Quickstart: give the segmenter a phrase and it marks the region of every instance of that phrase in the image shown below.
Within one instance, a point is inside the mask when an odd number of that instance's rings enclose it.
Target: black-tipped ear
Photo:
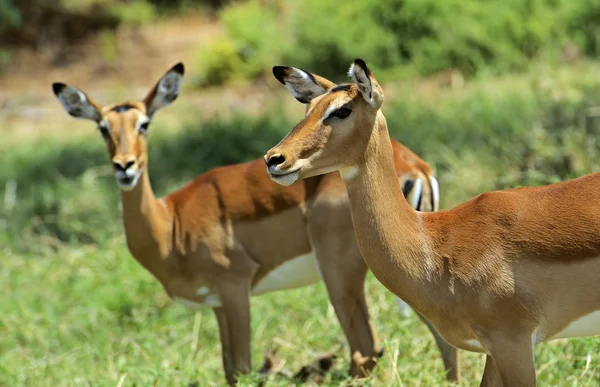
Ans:
[[[183,63],[181,62],[179,62],[170,69],[169,71],[173,71],[181,75],[184,75],[185,71],[185,68]]]
[[[284,79],[289,68],[290,67],[284,66],[275,66],[272,68],[272,72],[275,77],[281,84],[285,85],[285,81]]]
[[[55,95],[58,96],[67,86],[67,85],[63,83],[56,82],[52,84],[52,89]]]
[[[181,91],[183,83],[184,67],[183,63],[179,62],[167,71],[154,87],[143,100],[146,106],[146,114],[151,118],[156,111],[161,108],[168,105],[176,100]]]
[[[296,99],[302,103],[307,104],[313,99],[327,92],[330,85],[335,86],[333,83],[319,76],[315,76],[307,71],[298,68],[283,66],[274,66],[272,70],[273,74],[278,81],[285,86]]]
[[[348,74],[353,80],[361,93],[365,101],[372,107],[378,109],[380,108],[384,100],[383,91],[373,75],[367,66],[364,60],[357,58],[351,65]]]
[[[98,122],[101,118],[100,110],[100,106],[93,101],[82,91],[72,86],[61,83],[52,83],[52,90],[65,110],[72,116],[77,118],[88,119]]]
[[[370,76],[371,74],[371,73],[366,64],[365,61],[359,58],[358,58],[354,60],[354,64],[359,66],[363,69],[367,76]]]

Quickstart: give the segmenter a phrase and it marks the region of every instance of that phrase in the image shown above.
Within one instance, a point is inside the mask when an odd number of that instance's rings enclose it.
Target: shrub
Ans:
[[[281,57],[286,44],[278,20],[276,9],[262,6],[260,2],[252,0],[247,2],[225,7],[221,12],[220,17],[228,33],[226,37],[217,40],[198,53],[197,66],[201,75],[200,85],[214,85],[257,77],[263,74]]]
[[[354,58],[363,57],[380,70],[379,75],[384,79],[398,76],[401,71],[426,75],[455,67],[467,74],[474,74],[486,69],[498,73],[526,69],[531,60],[537,58],[556,58],[563,45],[571,41],[588,55],[598,55],[600,27],[600,4],[592,0],[575,1],[565,0],[509,0],[502,2],[483,0],[390,0],[386,1],[368,0],[350,2],[341,7],[338,2],[327,0],[306,0],[295,2],[288,0],[273,0],[266,3],[252,0],[228,6],[220,15],[229,36],[250,55],[245,60],[247,69],[241,72],[248,77],[260,75],[261,70],[279,62],[290,63],[330,77],[337,77]]]

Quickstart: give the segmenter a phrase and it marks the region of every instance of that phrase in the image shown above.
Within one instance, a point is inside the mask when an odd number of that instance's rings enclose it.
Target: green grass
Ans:
[[[2,294],[0,301],[0,386],[114,386],[123,378],[123,386],[156,386],[223,385],[217,328],[210,310],[194,313],[168,300],[159,284],[132,260],[120,237],[99,246],[68,246],[43,256],[5,253],[1,264]],[[314,359],[317,352],[339,348],[344,342],[344,350],[337,352],[344,357],[346,350],[343,335],[327,299],[323,284],[296,290],[253,298],[252,313],[254,367],[258,367],[268,346],[280,345],[279,355],[286,361],[286,367],[295,370]],[[395,299],[372,278],[368,280],[368,296],[374,323],[387,351],[368,386],[445,386],[441,361],[430,334],[414,315],[407,319],[398,316]],[[557,341],[537,346],[536,361],[541,386],[592,386],[600,380],[600,342],[595,338]],[[482,356],[463,352],[462,370],[466,385],[475,385],[483,370]],[[330,385],[340,385],[347,366],[345,356],[335,367]],[[274,379],[269,385],[290,385],[285,379]]]
[[[124,244],[117,191],[100,135],[71,138],[67,135],[0,148],[0,386],[189,386],[224,385],[217,328],[211,311],[194,313],[169,301],[160,285],[132,259]],[[600,170],[598,132],[584,127],[582,120],[583,109],[600,101],[597,66],[572,72],[548,72],[551,90],[538,87],[534,75],[495,80],[482,80],[464,90],[442,92],[430,97],[410,93],[410,85],[399,86],[386,105],[385,111],[392,134],[436,166],[442,187],[442,206],[447,208],[485,190],[561,180]],[[166,129],[157,124],[150,129],[150,171],[156,194],[163,194],[211,167],[256,158],[283,136],[297,119],[275,114],[262,117],[233,116],[229,118],[202,120],[190,109],[189,124]],[[280,346],[279,356],[285,360],[285,367],[295,371],[312,361],[320,351],[337,350],[341,356],[325,385],[342,385],[347,367],[347,346],[322,284],[293,291],[274,293],[253,299],[252,313],[254,369],[259,367],[266,349],[273,345]],[[369,276],[367,293],[374,324],[387,351],[366,386],[445,386],[441,359],[430,334],[416,317],[400,318],[394,297]],[[555,341],[537,346],[536,361],[540,386],[597,386],[600,382],[600,341],[598,337]],[[477,385],[484,367],[481,355],[462,352],[463,385]],[[288,386],[290,381],[274,378],[268,385]],[[240,384],[252,385],[256,375],[249,375]],[[92,125],[68,121],[86,131]]]

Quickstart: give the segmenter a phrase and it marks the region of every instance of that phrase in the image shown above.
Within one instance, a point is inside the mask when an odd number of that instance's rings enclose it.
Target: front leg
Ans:
[[[223,366],[227,382],[231,385],[235,384],[236,380],[236,370],[233,361],[233,352],[226,313],[223,307],[213,308],[217,320],[221,345]]]
[[[237,379],[238,375],[248,373],[251,369],[251,339],[249,286],[250,282],[243,279],[239,279],[238,283],[228,283],[227,289],[221,290],[222,307],[226,322],[227,328],[227,333],[231,352],[230,359],[233,365],[233,379]],[[230,383],[230,376],[227,377]],[[224,360],[224,366],[226,366],[225,359]]]
[[[500,386],[509,387],[536,387],[536,379],[532,339],[531,334],[523,333],[518,333],[497,333],[485,341],[486,346],[493,360],[495,367],[491,365],[488,367],[490,356],[486,358],[486,365],[481,385],[498,385],[498,379],[502,380]]]
[[[499,374],[492,356],[488,355],[486,357],[485,367],[480,387],[503,387],[503,384]]]
[[[445,369],[447,380],[460,384],[460,359],[458,349],[446,342],[437,331],[431,322],[424,317],[420,313],[416,312],[421,321],[424,322],[432,334],[441,353]]]

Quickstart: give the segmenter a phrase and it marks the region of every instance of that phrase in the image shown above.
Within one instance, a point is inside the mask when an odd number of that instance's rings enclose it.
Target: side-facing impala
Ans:
[[[401,196],[401,188],[394,176],[394,159],[386,122],[381,110],[384,97],[382,89],[363,61],[357,58],[348,71],[354,83],[337,87],[311,101],[306,115],[277,146],[268,151],[265,157],[272,180],[284,184],[334,171],[340,171],[349,196],[351,212],[359,247],[369,267],[380,282],[431,321],[445,339],[455,347],[488,354],[481,386],[536,386],[533,346],[537,343],[553,339],[600,334],[600,173],[548,186],[519,188],[485,193],[450,210],[437,212],[416,212]],[[284,80],[290,90],[305,89],[310,79],[292,77]]]
[[[251,370],[250,296],[272,291],[299,287],[324,279],[332,303],[349,343],[351,352],[351,376],[363,376],[370,372],[382,350],[371,324],[364,295],[364,281],[367,269],[356,243],[345,189],[338,174],[316,177],[286,188],[274,183],[265,172],[262,158],[251,162],[216,168],[203,174],[182,188],[160,199],[156,198],[151,187],[148,170],[147,134],[154,112],[177,99],[182,85],[184,69],[183,64],[177,64],[164,75],[144,99],[101,107],[79,89],[59,83],[53,84],[53,90],[68,113],[75,117],[94,120],[105,141],[121,193],[125,234],[128,248],[136,260],[159,280],[169,296],[187,306],[213,308],[219,328],[225,374],[229,383],[234,383],[238,374]],[[437,205],[437,184],[430,167],[402,145],[394,142],[395,160],[398,173],[393,172],[393,179],[400,179],[405,183],[408,198],[422,209],[433,210]],[[450,379],[458,379],[457,352],[434,332],[438,341]],[[323,79],[318,91],[322,94],[335,84]]]

